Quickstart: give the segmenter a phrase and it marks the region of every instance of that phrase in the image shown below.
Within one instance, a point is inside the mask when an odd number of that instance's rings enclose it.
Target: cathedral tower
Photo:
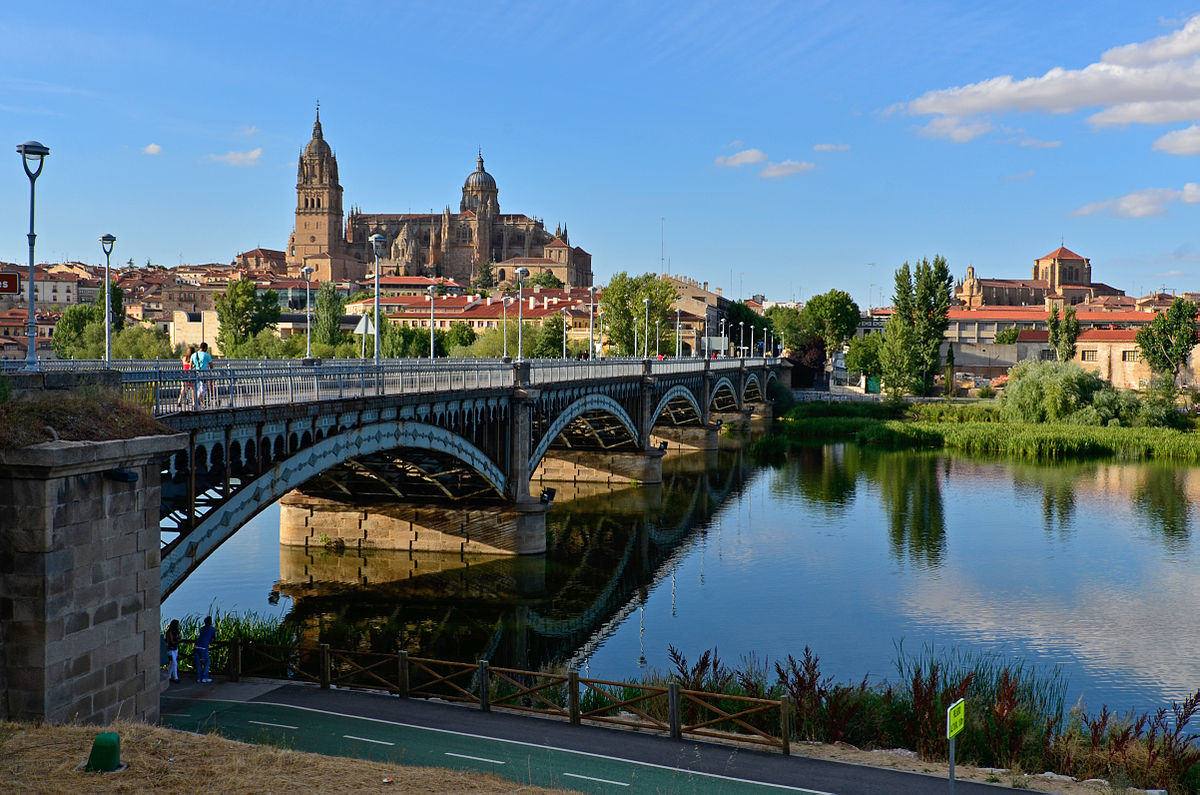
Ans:
[[[302,266],[306,257],[323,254],[332,255],[342,254],[345,248],[342,226],[342,189],[338,180],[337,162],[328,143],[324,140],[318,107],[312,138],[300,156],[298,164],[297,199],[294,230],[288,247],[287,262],[296,267]]]

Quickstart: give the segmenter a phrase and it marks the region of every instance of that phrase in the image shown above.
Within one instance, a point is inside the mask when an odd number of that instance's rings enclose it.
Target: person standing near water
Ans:
[[[170,623],[165,634],[165,641],[167,649],[168,659],[168,674],[170,682],[179,682],[178,665],[178,650],[181,640],[181,629],[178,619],[173,619]]]
[[[197,681],[201,683],[211,683],[213,679],[209,677],[210,653],[210,645],[216,636],[216,630],[212,623],[212,617],[206,617],[195,642],[195,650]]]

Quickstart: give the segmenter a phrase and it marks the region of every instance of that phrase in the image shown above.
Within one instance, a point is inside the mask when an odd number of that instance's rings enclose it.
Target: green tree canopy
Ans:
[[[882,334],[872,333],[859,337],[855,337],[850,340],[848,352],[846,356],[846,367],[848,371],[861,373],[868,376],[879,376],[882,372],[881,367],[880,352],[883,342]]]
[[[452,322],[446,333],[446,345],[448,349],[452,351],[458,348],[464,348],[469,346],[475,342],[477,336],[475,332],[467,323],[460,321]]]
[[[847,292],[835,289],[823,294],[814,296],[805,304],[804,313],[809,318],[809,326],[822,337],[830,354],[840,349],[843,343],[853,335],[860,320],[860,310]]]
[[[111,331],[115,333],[123,329],[125,325],[125,317],[123,295],[123,290],[114,284],[112,288],[110,310]],[[96,297],[94,305],[97,309],[97,318],[103,322],[104,304],[107,285],[102,283]]]
[[[907,392],[912,391],[918,367],[915,340],[915,332],[911,324],[905,322],[899,314],[893,314],[885,324],[879,351],[880,373],[891,400],[898,400]]]
[[[335,346],[343,341],[344,335],[341,329],[341,320],[344,313],[344,302],[339,296],[335,285],[330,282],[322,282],[318,288],[314,309],[312,337],[313,344]]]
[[[949,324],[948,314],[952,299],[952,279],[946,259],[937,254],[931,262],[925,257],[912,269],[906,261],[895,273],[894,309],[893,317],[911,331],[909,341],[912,345],[912,389],[921,394],[928,393],[940,363],[940,347]]]
[[[749,349],[752,338],[756,347],[763,337],[762,333],[764,329],[770,326],[770,321],[764,316],[760,315],[744,302],[740,301],[730,304],[726,313],[726,333],[733,349],[738,353],[736,349],[743,345]]]
[[[269,289],[258,293],[254,280],[243,278],[229,284],[224,294],[216,296],[215,303],[219,324],[217,339],[222,351],[226,354],[266,328],[274,328],[278,322],[280,314],[277,293]]]
[[[103,321],[100,310],[94,305],[78,304],[67,307],[56,324],[51,342],[59,359],[83,359],[98,358],[95,351],[88,350],[85,340],[85,331],[87,327],[94,324],[102,326]],[[101,331],[101,349],[98,354],[102,356],[103,336]]]
[[[809,324],[809,318],[800,310],[794,307],[788,307],[777,305],[766,310],[764,314],[770,327],[778,337],[779,344],[792,350],[797,348],[814,333]]]
[[[549,270],[545,270],[531,276],[525,284],[547,288],[555,289],[564,287],[564,283]]]
[[[994,339],[995,344],[1007,345],[1008,344],[1016,344],[1020,331],[1019,327],[1013,327],[1003,329],[997,332]]]
[[[164,359],[173,357],[173,350],[166,333],[157,327],[143,324],[134,324],[124,328],[111,340],[111,354],[113,359]]]
[[[646,347],[653,348],[652,339],[647,347],[645,338],[647,305],[643,301],[649,299],[648,317],[650,334],[654,335],[655,321],[660,321],[660,325],[669,328],[669,318],[673,320],[672,308],[676,299],[675,289],[670,280],[648,273],[633,278],[623,271],[613,276],[601,297],[599,311],[604,312],[605,343],[622,355],[641,355]],[[634,351],[634,330],[636,324],[637,329],[638,349]]]
[[[1197,334],[1195,326],[1197,307],[1191,301],[1181,298],[1176,298],[1166,312],[1157,314],[1151,322],[1138,330],[1136,340],[1142,356],[1151,370],[1165,381],[1169,380],[1169,386],[1173,392],[1180,371],[1197,343]]]
[[[494,287],[496,282],[492,262],[488,261],[479,264],[475,277],[471,282],[472,287],[487,289]]]

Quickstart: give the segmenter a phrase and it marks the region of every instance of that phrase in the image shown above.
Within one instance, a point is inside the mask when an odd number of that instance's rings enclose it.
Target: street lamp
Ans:
[[[435,291],[436,288],[434,284],[430,284],[427,288],[429,294],[430,306],[430,358],[432,362],[435,357],[435,335],[434,331],[435,325],[434,305]]]
[[[596,313],[599,321],[599,332],[600,330],[599,338],[600,340],[599,355],[600,360],[604,358],[604,342],[605,338],[604,331],[604,320],[605,314],[603,310]]]
[[[681,357],[680,317],[681,313],[680,307],[677,306],[676,311],[676,324],[675,328],[676,344],[676,348],[675,355],[677,359]]]
[[[595,312],[595,285],[588,287],[590,297],[589,320],[589,346],[587,359],[590,361],[595,354],[594,320]]]
[[[507,306],[509,305],[510,299],[507,297],[502,296],[501,300],[503,321],[502,323],[503,337],[503,357],[508,358],[507,335]]]
[[[661,326],[661,320],[656,318],[656,356],[657,358],[660,354]]]
[[[305,265],[301,270],[301,274],[305,281],[306,285],[306,302],[305,306],[306,324],[306,359],[312,359],[311,346],[311,311],[310,288],[310,278],[313,271],[312,267]]]
[[[567,357],[567,316],[568,308],[564,306],[561,310],[562,313],[563,323],[562,358],[565,360]]]
[[[755,331],[756,329],[754,325],[751,325],[751,343],[750,347],[749,352],[752,357],[756,355],[755,341]]]
[[[728,351],[728,345],[725,328],[726,324],[726,318],[722,317],[720,320],[720,331],[723,347],[722,356],[727,355]]]
[[[105,276],[105,313],[104,317],[105,329],[105,361],[106,365],[110,362],[111,348],[111,307],[112,303],[111,294],[112,289],[110,275],[110,256],[116,239],[113,235],[106,233],[99,238],[106,257]]]
[[[644,322],[645,340],[643,346],[643,358],[648,358],[648,337],[649,333],[648,322],[648,317],[650,301],[649,296],[643,299],[645,311],[644,309]]]
[[[527,268],[522,267],[515,270],[515,274],[518,280],[518,296],[519,300],[518,313],[518,361],[523,360],[523,279],[529,276],[529,272]]]
[[[379,281],[381,249],[386,242],[386,238],[382,234],[376,233],[369,238],[374,253],[375,261],[374,288],[374,319],[375,323],[374,338],[374,357],[376,366],[380,365],[380,325],[381,327]]]
[[[744,321],[739,321],[739,327],[740,331],[739,338],[739,357],[745,357],[744,336]]]
[[[30,181],[30,223],[28,237],[29,254],[28,313],[28,346],[25,371],[38,371],[36,343],[36,324],[34,288],[35,280],[35,245],[36,235],[34,231],[35,181],[40,174],[44,163],[44,159],[49,153],[49,148],[36,141],[29,141],[17,146],[16,150],[22,157],[23,166]],[[31,169],[31,164],[36,164],[36,169]]]
[[[702,348],[706,359],[710,357],[710,346],[707,307],[705,313],[703,329],[704,335]]]

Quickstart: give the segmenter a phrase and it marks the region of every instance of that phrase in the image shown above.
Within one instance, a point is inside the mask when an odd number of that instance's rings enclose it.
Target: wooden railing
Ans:
[[[324,643],[316,648],[274,645],[236,639],[211,643],[211,670],[224,671],[232,682],[250,676],[319,684],[321,688],[342,687],[385,691],[406,698],[433,698],[475,705],[482,711],[501,709],[561,718],[575,724],[586,722],[665,733],[678,740],[686,736],[776,747],[784,754],[790,753],[790,698],[771,699],[684,689],[674,682],[663,685],[623,682],[581,677],[574,670],[561,674],[491,666],[485,659],[475,664],[410,656],[404,650],[396,653],[337,650]],[[182,647],[191,647],[192,641],[183,641],[180,658],[186,664]]]

